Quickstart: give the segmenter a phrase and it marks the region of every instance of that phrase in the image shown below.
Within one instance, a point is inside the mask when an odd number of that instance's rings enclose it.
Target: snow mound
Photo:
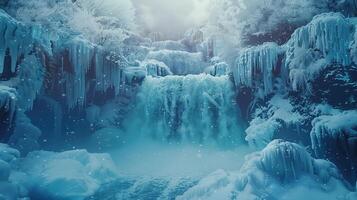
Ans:
[[[75,151],[70,151],[58,153],[41,151],[33,152],[30,153],[18,163],[19,170],[29,175],[28,182],[30,194],[33,198],[64,199],[72,199],[70,200],[84,199],[89,196],[94,194],[102,184],[106,183],[115,179],[118,175],[116,168],[111,158],[108,154],[91,154],[84,150],[73,150]]]
[[[202,60],[202,54],[200,53],[191,53],[184,51],[162,50],[158,51],[152,51],[147,55],[147,59],[154,59],[160,61],[164,63],[169,67],[173,74],[177,75],[198,74],[202,72],[205,67],[205,63]]]
[[[331,163],[327,161],[313,159],[304,148],[296,144],[287,142],[280,140],[274,140],[262,151],[247,156],[245,163],[239,172],[227,172],[220,170],[203,179],[195,186],[190,189],[177,199],[182,200],[196,200],[203,199],[208,200],[223,199],[259,199],[298,200],[303,198],[307,191],[312,199],[337,199],[342,196],[353,195],[344,186],[336,167]]]

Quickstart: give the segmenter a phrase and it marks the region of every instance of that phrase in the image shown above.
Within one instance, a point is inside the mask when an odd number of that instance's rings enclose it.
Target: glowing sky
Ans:
[[[208,15],[207,9],[209,5],[209,0],[132,0],[137,11],[138,22],[144,30],[152,32],[161,32],[166,39],[176,39],[183,35],[184,32],[191,27],[199,25],[203,23],[207,19]]]

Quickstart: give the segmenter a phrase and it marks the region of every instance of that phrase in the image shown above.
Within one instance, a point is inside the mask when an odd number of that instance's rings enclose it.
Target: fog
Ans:
[[[177,39],[181,37],[187,29],[196,26],[203,24],[207,20],[208,14],[208,8],[210,0],[182,0],[178,1],[164,0],[132,0],[134,5],[136,9],[137,21],[143,33],[154,32],[161,32],[163,39]]]

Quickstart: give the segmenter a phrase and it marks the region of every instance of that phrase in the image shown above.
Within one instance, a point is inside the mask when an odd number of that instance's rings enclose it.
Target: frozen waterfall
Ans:
[[[143,84],[138,96],[136,109],[132,118],[128,121],[136,121],[134,126],[136,131],[158,140],[179,141],[203,144],[211,144],[215,143],[227,145],[235,145],[241,143],[244,134],[239,122],[240,118],[234,100],[234,90],[228,76],[214,77],[210,75],[201,74],[199,75],[175,76],[168,76],[159,78],[147,77]]]

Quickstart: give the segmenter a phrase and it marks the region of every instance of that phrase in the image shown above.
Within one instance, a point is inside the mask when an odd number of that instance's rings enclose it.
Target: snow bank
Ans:
[[[246,130],[247,135],[245,139],[248,141],[249,145],[256,148],[264,148],[268,143],[274,139],[280,128],[281,128],[285,125],[293,125],[298,123],[303,118],[300,114],[295,111],[291,103],[288,99],[284,99],[281,95],[276,95],[268,102],[268,106],[257,110],[253,119]]]
[[[349,191],[344,186],[337,169],[333,164],[327,161],[313,159],[304,148],[296,144],[287,142],[280,140],[274,140],[263,150],[248,156],[245,163],[239,172],[226,172],[222,170],[218,171],[203,179],[195,186],[190,189],[177,199],[182,200],[186,200],[204,199],[208,200],[223,199],[260,199],[299,200],[305,198],[307,192],[312,199],[338,199],[339,197],[348,195]]]
[[[204,67],[205,69],[205,64],[202,60],[202,54],[200,53],[191,53],[184,51],[162,50],[158,51],[152,51],[147,55],[147,59],[154,59],[160,61],[164,63],[169,67],[173,74],[177,75],[196,74],[203,72]]]
[[[249,48],[241,51],[239,56],[236,61],[235,65],[232,70],[235,80],[236,85],[242,84],[250,87],[262,85],[265,94],[272,92],[273,88],[273,71],[278,68],[278,59],[280,54],[283,53],[282,48],[275,43],[266,43],[263,45]]]
[[[30,193],[32,198],[65,199],[77,200],[84,199],[94,194],[97,189],[103,184],[113,180],[118,176],[114,163],[108,154],[91,154],[84,150],[73,150],[75,151],[70,151],[58,153],[41,151],[33,152],[29,153],[25,158],[19,161],[18,166],[20,171],[26,173],[28,177],[24,184],[28,185]]]

